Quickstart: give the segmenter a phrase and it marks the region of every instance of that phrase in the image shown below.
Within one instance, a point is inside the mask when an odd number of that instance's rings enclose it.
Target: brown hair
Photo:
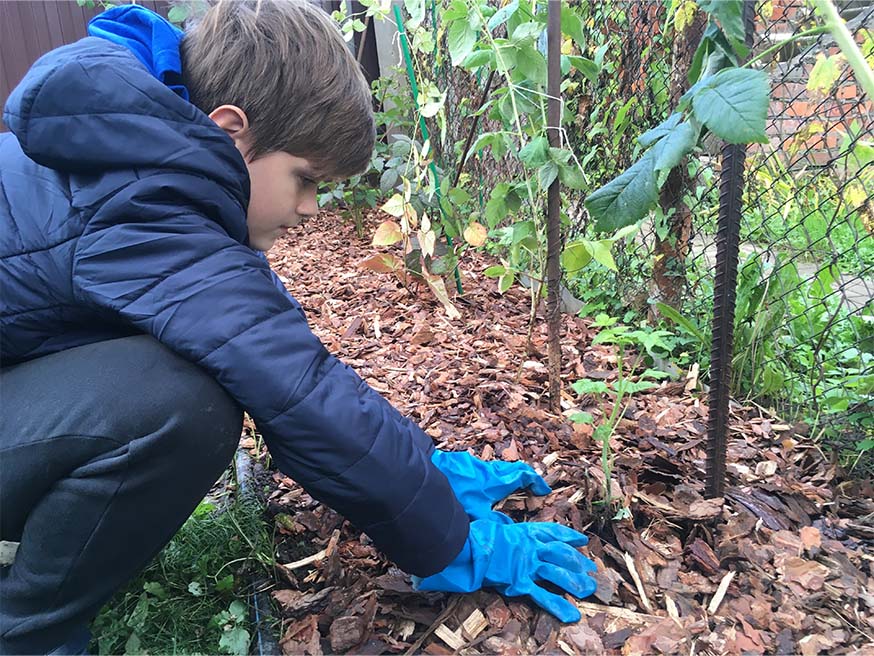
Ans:
[[[184,80],[193,103],[206,114],[224,104],[236,105],[245,111],[251,124],[253,158],[279,150],[308,159],[325,178],[345,178],[365,170],[371,158],[375,136],[370,90],[359,65],[349,51],[337,25],[327,13],[303,0],[218,0],[197,22],[187,28],[181,46]]]

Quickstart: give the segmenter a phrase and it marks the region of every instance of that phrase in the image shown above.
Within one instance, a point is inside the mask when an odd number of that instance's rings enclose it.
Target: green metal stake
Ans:
[[[413,97],[414,105],[419,116],[419,123],[424,139],[430,139],[429,132],[424,118],[419,111],[418,98],[418,87],[415,76],[412,59],[403,20],[399,6],[395,4],[393,8],[400,38],[400,42]],[[445,221],[449,221],[442,206],[442,197],[440,189],[440,181],[435,163],[432,158],[430,168],[436,183],[436,188],[435,192],[441,214]],[[457,290],[459,294],[464,294],[459,271],[456,265],[454,272]],[[453,246],[452,238],[447,234],[447,240],[449,247]]]

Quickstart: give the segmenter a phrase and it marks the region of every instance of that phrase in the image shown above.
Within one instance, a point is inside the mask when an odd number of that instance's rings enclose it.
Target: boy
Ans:
[[[426,590],[469,591],[488,585],[508,594],[526,595],[567,622],[580,618],[572,603],[534,584],[545,579],[580,597],[593,592],[592,564],[573,547],[585,544],[585,536],[553,524],[514,524],[490,505],[518,487],[548,493],[546,483],[527,466],[482,462],[464,453],[438,453],[427,436],[325,350],[308,328],[302,308],[278,284],[263,256],[280,234],[317,212],[317,182],[346,177],[367,167],[375,137],[369,89],[331,19],[305,2],[219,2],[185,35],[155,14],[135,5],[115,8],[92,20],[88,38],[48,53],[35,64],[7,101],[3,118],[12,133],[0,135],[0,247],[2,358],[0,389],[0,539],[22,543],[12,566],[0,568],[0,644],[4,653],[82,653],[88,642],[87,624],[116,589],[137,573],[171,537],[229,462],[239,439],[243,409],[256,420],[278,468],[349,519]]]

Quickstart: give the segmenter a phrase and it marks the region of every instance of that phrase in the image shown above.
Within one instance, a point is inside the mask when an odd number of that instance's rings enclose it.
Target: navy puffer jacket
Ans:
[[[232,142],[207,116],[154,78],[128,49],[99,38],[87,38],[51,52],[38,60],[8,100],[3,119],[13,133],[0,134],[0,352],[4,366],[88,343],[145,332],[212,375],[254,419],[266,439],[276,465],[313,495],[347,517],[404,570],[423,576],[442,570],[462,550],[469,522],[444,476],[431,464],[432,440],[328,352],[308,328],[301,306],[276,288],[268,264],[247,245],[246,212],[250,185],[245,164]]]

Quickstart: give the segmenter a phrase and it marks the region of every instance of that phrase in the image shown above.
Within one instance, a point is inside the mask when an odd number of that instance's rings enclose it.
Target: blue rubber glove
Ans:
[[[588,540],[586,536],[562,525],[536,522],[509,524],[501,524],[486,520],[479,520],[471,522],[469,537],[458,557],[441,572],[423,579],[413,576],[414,588],[425,591],[471,592],[488,586],[507,596],[528,595],[538,605],[563,622],[577,622],[581,616],[579,610],[564,598],[539,586],[536,582],[547,581],[556,585],[578,598],[584,598],[596,591],[596,581],[587,573],[596,571],[596,565],[573,547],[586,545]]]
[[[532,467],[523,462],[483,461],[465,452],[447,452],[436,449],[432,457],[432,462],[446,477],[456,496],[468,515],[473,520],[486,519],[501,523],[512,523],[512,519],[503,513],[491,509],[493,505],[518,489],[529,488],[537,495],[546,495],[552,490],[542,477],[536,473]]]

